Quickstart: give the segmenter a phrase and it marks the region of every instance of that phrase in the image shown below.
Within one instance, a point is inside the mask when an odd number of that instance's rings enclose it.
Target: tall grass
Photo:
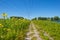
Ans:
[[[5,21],[2,19],[0,19],[0,40],[25,40],[26,34],[28,30],[30,22],[29,20],[23,19],[5,19]]]
[[[55,40],[60,40],[60,24],[55,22],[43,20],[38,20],[39,21],[37,21],[37,20],[33,21],[37,26],[38,24],[37,28],[41,34],[40,30],[44,30],[46,32]]]

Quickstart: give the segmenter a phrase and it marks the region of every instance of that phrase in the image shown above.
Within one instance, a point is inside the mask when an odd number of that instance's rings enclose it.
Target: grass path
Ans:
[[[42,36],[40,34],[42,33],[38,31],[35,24],[31,22],[29,26],[29,30],[27,34],[25,35],[27,35],[26,40],[47,40],[40,37]],[[52,37],[51,38],[49,34],[46,34],[48,33],[44,31],[42,30],[41,30],[45,38],[47,35],[48,39],[49,40],[54,40]]]
[[[37,29],[36,29],[34,24],[32,22],[29,27],[29,32],[27,34],[26,40],[42,40],[40,37],[38,32]]]
[[[42,28],[37,25],[34,26],[37,28],[37,29],[39,33],[39,36],[44,40],[53,40],[55,39],[48,34],[50,33],[48,33],[42,29]]]

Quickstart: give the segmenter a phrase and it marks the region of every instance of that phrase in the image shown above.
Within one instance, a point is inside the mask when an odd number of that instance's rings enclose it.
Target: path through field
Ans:
[[[38,32],[37,29],[36,29],[34,24],[32,22],[29,27],[29,32],[27,34],[26,40],[42,40],[40,37]]]

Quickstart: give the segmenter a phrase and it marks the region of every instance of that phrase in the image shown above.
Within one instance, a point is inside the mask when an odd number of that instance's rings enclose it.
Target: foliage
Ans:
[[[38,20],[47,20],[49,18],[45,17],[38,17]]]
[[[56,19],[56,21],[60,20],[60,18],[58,16],[54,16],[54,17],[49,18],[51,17],[38,17],[36,18],[36,17],[31,20],[38,20],[36,19],[40,20],[48,20],[55,21]]]
[[[27,32],[29,27],[28,27],[30,23],[30,21],[25,19],[5,19],[5,23],[3,18],[2,21],[0,18],[0,40],[25,40],[26,34]]]
[[[54,20],[59,20],[59,17],[58,16],[54,16]]]
[[[23,17],[12,16],[9,18],[13,19],[11,18],[21,19],[25,19]]]
[[[35,18],[31,19],[33,20],[37,20],[36,16]]]

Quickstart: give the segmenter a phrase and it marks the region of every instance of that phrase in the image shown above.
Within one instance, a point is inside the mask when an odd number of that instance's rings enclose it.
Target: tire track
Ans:
[[[27,33],[27,37],[24,39],[28,40],[32,40],[34,36],[36,39],[37,40],[42,40],[40,37],[38,32],[36,28],[35,29],[35,25],[31,22],[31,23],[29,27],[29,32]]]

